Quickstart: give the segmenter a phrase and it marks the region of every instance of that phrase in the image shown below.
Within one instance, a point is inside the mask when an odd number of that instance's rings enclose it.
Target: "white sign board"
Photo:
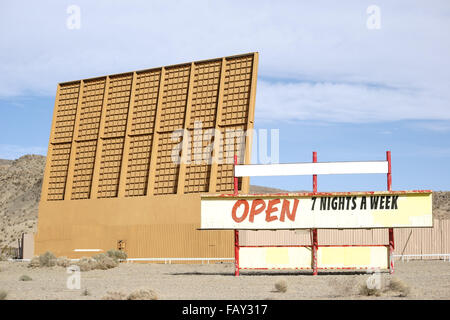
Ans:
[[[302,194],[270,195],[240,195],[236,196],[226,195],[219,196],[207,195],[202,196],[201,203],[201,229],[295,229],[318,228],[371,228],[432,227],[432,191],[397,191],[395,192],[374,192],[334,193]]]
[[[235,165],[235,177],[250,176],[281,176],[304,175],[311,175],[318,174],[322,175],[327,174],[358,174],[381,173],[388,173],[388,161],[366,161],[362,162],[330,162],[308,163],[269,164],[267,165]]]

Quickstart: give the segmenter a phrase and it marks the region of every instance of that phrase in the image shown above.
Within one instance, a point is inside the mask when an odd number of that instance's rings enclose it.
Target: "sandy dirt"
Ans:
[[[440,261],[418,261],[402,262],[398,261],[396,265],[395,277],[407,284],[411,290],[409,295],[405,298],[393,293],[385,293],[378,297],[361,296],[358,289],[360,284],[366,281],[370,275],[365,273],[353,274],[347,272],[339,274],[334,273],[324,274],[314,277],[310,275],[290,272],[242,272],[241,277],[234,277],[233,264],[191,265],[174,264],[170,265],[158,264],[130,264],[122,263],[119,267],[105,271],[95,270],[81,273],[81,290],[69,290],[66,286],[68,275],[63,267],[28,269],[26,262],[0,262],[0,291],[5,290],[8,294],[7,299],[100,299],[106,295],[108,291],[119,291],[128,294],[137,289],[151,289],[157,292],[159,299],[224,299],[231,300],[240,299],[409,299],[450,299],[450,262]],[[289,286],[286,293],[276,292],[274,285],[283,278]],[[19,281],[23,274],[31,277],[32,281]],[[392,276],[384,272],[381,276],[384,282]],[[83,295],[85,288],[90,292],[88,296]]]

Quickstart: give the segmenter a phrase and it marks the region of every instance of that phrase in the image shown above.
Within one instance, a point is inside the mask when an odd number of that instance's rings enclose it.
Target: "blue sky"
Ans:
[[[450,3],[446,1],[303,1],[77,1],[1,2],[0,10],[0,158],[13,159],[28,153],[46,154],[56,87],[60,82],[254,51],[260,52],[255,121],[256,129],[280,129],[280,162],[310,162],[313,149],[318,152],[319,161],[360,160],[384,160],[386,150],[392,150],[394,189],[417,189],[450,190],[450,63]],[[383,190],[386,184],[385,175],[357,175],[353,176],[319,176],[319,190]],[[252,178],[251,183],[293,190],[311,189],[311,177],[272,177],[268,178]],[[70,29],[66,27],[68,5],[77,5],[80,9],[81,29]],[[380,29],[368,29],[366,23],[369,16],[367,9],[371,4],[380,7]],[[256,145],[253,160],[258,162]]]

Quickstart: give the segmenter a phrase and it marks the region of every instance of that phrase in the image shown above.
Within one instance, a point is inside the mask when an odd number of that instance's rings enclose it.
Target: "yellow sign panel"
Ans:
[[[359,247],[355,246],[347,246],[343,247],[318,247],[318,268],[369,268],[388,269],[388,264],[389,248],[386,246],[363,246]]]
[[[202,229],[292,229],[315,228],[367,228],[432,227],[432,191],[395,191],[393,192],[364,192],[301,194],[271,195],[262,195],[216,196],[206,195],[202,196],[201,210],[202,220]]]

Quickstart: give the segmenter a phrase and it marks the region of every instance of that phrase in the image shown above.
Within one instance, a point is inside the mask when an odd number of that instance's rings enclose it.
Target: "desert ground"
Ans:
[[[234,265],[229,263],[225,264],[196,265],[180,264],[143,264],[121,263],[119,267],[107,270],[96,270],[81,272],[81,288],[73,290],[67,289],[66,284],[69,275],[64,267],[30,268],[26,262],[0,262],[0,291],[7,291],[7,299],[89,299],[102,299],[110,292],[121,292],[126,295],[137,289],[152,289],[160,300],[196,299],[216,300],[257,299],[261,300],[344,299],[450,299],[450,261],[423,261],[397,262],[394,276],[387,273],[381,273],[381,283],[386,283],[393,277],[403,282],[410,290],[406,297],[402,297],[396,292],[382,292],[380,296],[372,296],[362,295],[359,291],[359,286],[365,282],[371,275],[364,272],[358,273],[345,272],[323,273],[313,277],[309,273],[289,272],[279,272],[243,271],[239,277],[234,277]],[[287,285],[286,293],[275,290],[275,284],[284,280]],[[20,281],[22,275],[28,275],[32,280]]]

